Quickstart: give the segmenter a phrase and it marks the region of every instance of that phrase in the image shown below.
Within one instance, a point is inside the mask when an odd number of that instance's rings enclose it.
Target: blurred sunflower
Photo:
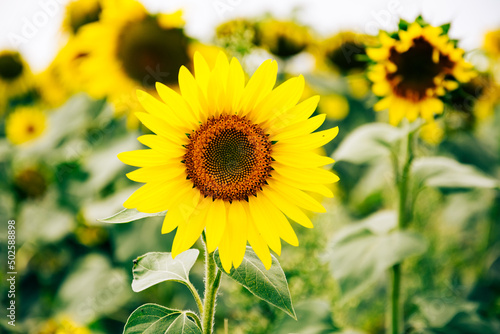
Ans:
[[[24,199],[28,198],[33,199],[37,199],[43,197],[47,190],[47,177],[41,172],[39,168],[30,167],[21,170],[15,175],[14,180],[14,186],[20,198]]]
[[[43,102],[50,107],[57,107],[64,103],[72,94],[86,90],[90,86],[89,80],[82,71],[82,65],[88,58],[94,47],[88,44],[88,40],[84,39],[79,35],[71,36],[66,44],[59,51],[49,66],[42,72],[36,75],[36,79],[37,89]]]
[[[139,88],[154,92],[154,83],[159,82],[174,86],[178,84],[176,74],[182,65],[191,67],[191,58],[198,45],[185,35],[183,28],[182,12],[178,11],[172,14],[163,14],[153,15],[147,12],[143,5],[133,0],[120,0],[115,7],[103,8],[100,21],[82,32],[85,39],[90,43],[97,44],[93,51],[82,65],[82,72],[86,74],[90,80],[87,90],[93,97],[98,98],[108,97],[109,101],[114,105],[117,115],[128,114],[127,123],[130,128],[136,128],[139,124],[137,118],[129,111],[140,108],[135,100],[131,98],[131,93]]]
[[[107,0],[72,0],[67,4],[66,9],[65,15],[63,23],[63,29],[73,34],[77,34],[80,28],[90,23],[97,22],[100,18],[103,8]]]
[[[455,120],[454,124],[454,128],[472,128],[477,120],[483,120],[492,115],[493,115],[495,106],[500,103],[500,87],[491,74],[485,73],[481,73],[466,83],[462,83],[459,88],[450,93],[449,103],[453,109],[452,113]]]
[[[50,319],[41,326],[37,333],[42,334],[89,334],[92,332],[88,328],[82,327],[70,318],[66,316],[59,319],[54,318]]]
[[[265,20],[257,25],[257,34],[255,40],[255,44],[267,50],[274,55],[285,59],[294,56],[303,51],[310,45],[313,40],[309,28],[298,24],[292,21],[282,21],[271,19]]]
[[[148,113],[136,113],[142,123],[156,134],[140,136],[139,141],[152,149],[120,153],[118,157],[123,163],[141,168],[126,175],[133,181],[146,183],[123,204],[127,208],[135,208],[142,212],[157,212],[168,210],[163,223],[162,233],[168,233],[178,228],[171,251],[174,257],[191,247],[205,229],[209,253],[219,248],[221,261],[226,272],[242,263],[248,241],[267,269],[271,266],[270,248],[277,253],[281,253],[280,238],[293,245],[298,245],[298,239],[286,216],[307,228],[313,225],[302,209],[324,213],[324,208],[307,193],[312,192],[331,197],[333,193],[324,185],[338,181],[338,176],[320,167],[334,162],[329,158],[311,152],[332,140],[338,134],[338,128],[313,133],[325,120],[324,114],[310,118],[320,99],[316,96],[297,104],[304,88],[303,76],[290,79],[274,89],[277,73],[277,63],[268,59],[261,65],[245,85],[245,73],[235,57],[229,62],[221,51],[212,70],[199,52],[194,55],[195,78],[186,67],[181,67],[179,74],[180,94],[160,83],[156,86],[163,103],[144,92],[138,90],[138,98]]]
[[[4,113],[8,102],[12,99],[24,96],[33,89],[33,75],[28,65],[18,52],[5,50],[0,52],[0,116]]]
[[[6,137],[12,144],[17,145],[29,142],[41,136],[46,127],[46,118],[43,112],[38,107],[19,107],[9,115],[6,120],[5,127]]]
[[[229,50],[235,54],[244,55],[249,53],[255,45],[256,40],[256,27],[255,23],[247,19],[237,19],[225,22],[219,25],[216,29],[216,44],[227,50]]]
[[[463,59],[464,51],[456,47],[442,27],[422,26],[416,22],[410,25],[407,30],[400,29],[398,33],[391,36],[384,32],[380,34],[381,48],[367,48],[367,54],[376,64],[369,70],[368,77],[373,83],[372,91],[383,98],[373,107],[377,111],[389,109],[389,120],[391,124],[396,125],[405,117],[411,122],[420,116],[427,120],[432,120],[434,115],[443,112],[444,105],[440,98],[448,91],[458,88],[458,82],[466,82],[474,76],[472,66]]]
[[[487,33],[486,34],[484,38],[483,49],[486,51],[489,56],[495,59],[499,59],[500,57],[500,29],[498,30],[491,31]]]
[[[343,75],[363,73],[367,69],[368,65],[367,59],[361,59],[366,56],[366,50],[367,46],[374,46],[376,42],[374,37],[347,31],[337,34],[323,41],[319,45],[319,62],[324,63],[331,69]]]
[[[426,142],[431,145],[437,145],[442,142],[442,141],[444,137],[444,131],[443,126],[440,122],[436,121],[432,121],[425,123],[420,129],[420,137]]]
[[[349,110],[349,104],[347,99],[343,95],[335,94],[331,94],[323,96],[319,104],[319,108],[321,113],[325,114],[328,119],[335,120],[341,120],[348,116]]]

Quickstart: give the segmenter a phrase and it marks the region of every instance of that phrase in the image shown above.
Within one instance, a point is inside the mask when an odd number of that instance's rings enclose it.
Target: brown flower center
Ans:
[[[23,70],[23,65],[19,55],[17,54],[5,54],[0,56],[0,78],[6,80],[13,80],[19,77]]]
[[[415,101],[420,101],[425,97],[428,89],[437,88],[434,79],[439,76],[444,77],[451,74],[454,64],[447,55],[440,53],[436,63],[433,57],[435,50],[434,46],[421,36],[413,40],[413,44],[407,51],[400,53],[393,47],[390,52],[389,60],[396,65],[397,69],[394,73],[388,73],[387,78],[391,83],[395,94],[401,97]]]
[[[266,179],[270,177],[272,157],[271,156],[272,144],[262,129],[245,118],[234,115],[224,115],[216,117],[212,117],[196,131],[191,134],[184,160],[188,177],[204,196],[210,196],[214,199],[221,199],[230,202],[234,200],[248,200],[248,196],[255,195],[266,183]]]
[[[329,62],[343,74],[349,74],[349,72],[357,70],[365,70],[367,66],[367,62],[360,60],[358,55],[362,56],[366,56],[366,49],[364,45],[349,41],[343,43],[337,48],[327,53],[327,58]]]
[[[147,17],[143,20],[138,22],[133,22],[125,26],[118,39],[117,57],[120,60],[125,71],[130,77],[146,87],[154,87],[155,82],[161,82],[165,84],[177,84],[177,74],[182,64],[190,68],[190,58],[187,51],[188,45],[188,39],[183,30],[179,28],[171,28],[167,29],[160,27],[154,17]]]

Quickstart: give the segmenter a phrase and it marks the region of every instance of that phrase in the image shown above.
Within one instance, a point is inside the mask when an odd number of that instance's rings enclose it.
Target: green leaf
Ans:
[[[199,250],[195,249],[190,249],[180,254],[174,259],[172,258],[171,253],[151,252],[139,257],[134,261],[132,289],[135,292],[139,292],[161,282],[170,280],[185,283],[189,283],[189,272],[192,267],[198,258]]]
[[[374,214],[362,221],[342,229],[330,243],[328,250],[324,256],[324,260],[329,264],[331,272],[340,285],[344,299],[352,298],[377,281],[383,276],[387,269],[411,256],[421,254],[427,249],[427,242],[421,235],[406,231],[392,231],[397,223],[397,215],[392,211],[383,211]]]
[[[346,161],[357,164],[367,163],[390,156],[391,149],[395,146],[395,144],[403,135],[402,130],[384,123],[372,123],[359,127],[344,139],[332,156],[332,158],[338,161]]]
[[[292,333],[309,334],[327,334],[335,332],[337,329],[332,320],[332,310],[328,302],[320,300],[306,300],[296,305],[296,310],[298,321],[295,320],[289,317],[283,317],[276,322],[272,331],[273,334],[288,334]]]
[[[449,23],[445,24],[444,24],[439,27],[443,30],[443,34],[447,34],[451,26],[451,24]]]
[[[473,167],[458,162],[450,158],[444,157],[424,157],[414,160],[412,167],[412,173],[416,189],[419,189],[424,186],[446,188],[494,188],[499,187],[499,181],[489,177]]]
[[[130,222],[144,218],[148,217],[165,216],[167,211],[164,211],[156,213],[144,213],[140,212],[135,209],[123,209],[123,210],[107,218],[99,219],[99,221],[106,223],[125,223]]]
[[[410,24],[409,22],[403,19],[400,19],[399,24],[398,22],[398,26],[399,30],[404,30],[405,32],[408,28]]]
[[[214,253],[214,258],[217,265],[221,270],[234,280],[240,284],[257,297],[279,308],[295,319],[296,318],[286,277],[277,259],[272,255],[272,264],[270,269],[267,271],[262,263],[251,247],[247,247],[245,256],[241,265],[236,269],[232,268],[229,274],[224,271],[217,249]]]
[[[185,312],[178,310],[171,309],[155,304],[145,304],[136,309],[129,317],[125,325],[123,334],[154,334],[158,333],[169,334],[202,334],[201,329],[191,320],[187,316]]]

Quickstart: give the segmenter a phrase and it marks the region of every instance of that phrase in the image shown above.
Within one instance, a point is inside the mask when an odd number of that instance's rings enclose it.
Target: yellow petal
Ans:
[[[196,51],[194,55],[194,65],[195,75],[196,81],[197,81],[205,96],[207,95],[207,90],[210,74],[210,69],[206,61],[199,51]]]
[[[165,217],[162,227],[162,234],[168,233],[172,231],[180,224],[185,224],[198,205],[199,201],[200,193],[195,189],[191,188],[185,193],[181,196],[172,204],[172,208],[170,208]]]
[[[262,197],[256,196],[258,197],[251,196],[249,199],[249,203],[250,211],[252,218],[260,234],[272,250],[276,252],[279,256],[281,252],[281,245],[278,232],[274,223],[271,218],[268,214],[267,209],[268,209],[266,203],[263,203]]]
[[[226,210],[225,205],[223,200],[217,199],[211,203],[210,207],[207,214],[206,234],[207,242],[207,248],[209,253],[213,252],[218,246],[223,236],[226,226],[227,217],[226,216]]]
[[[172,158],[183,157],[186,153],[186,149],[179,144],[175,144],[172,142],[161,136],[153,135],[148,134],[138,137],[138,141],[152,149],[162,153]]]
[[[134,171],[127,173],[126,176],[132,181],[145,183],[148,182],[152,182],[165,181],[181,177],[181,175],[185,177],[185,167],[181,162],[173,164],[147,167],[140,168]]]
[[[187,144],[188,140],[187,136],[181,132],[164,121],[150,114],[141,112],[134,113],[144,125],[149,129],[155,133],[168,139],[174,143],[181,145]]]
[[[301,149],[304,150],[312,150],[319,147],[323,146],[335,138],[339,131],[339,127],[334,128],[317,132],[298,137],[291,138],[279,141],[273,146],[273,150],[283,150],[285,151]]]
[[[296,205],[305,209],[316,212],[326,212],[325,208],[313,198],[309,195],[298,189],[276,181],[269,178],[268,182],[269,186],[283,197],[289,200]]]
[[[296,168],[278,163],[273,163],[273,167],[275,171],[284,176],[300,182],[313,183],[326,183],[324,184],[339,182],[339,177],[330,171],[320,168]]]
[[[202,122],[206,121],[207,117],[207,102],[203,93],[197,82],[188,69],[184,66],[182,66],[179,71],[179,85],[182,95],[189,105],[194,113],[198,121]]]
[[[228,220],[227,225],[232,227],[229,230],[229,234],[231,246],[232,261],[235,268],[238,268],[242,261],[244,257],[246,248],[248,233],[248,229],[247,214],[241,202],[239,201],[233,201],[229,206]]]
[[[304,121],[296,123],[281,129],[280,131],[275,134],[271,134],[273,140],[278,141],[282,140],[296,137],[308,134],[312,132],[318,128],[322,125],[327,115],[322,114],[322,115],[315,116]]]
[[[248,240],[250,245],[264,265],[267,270],[269,270],[272,264],[272,260],[270,252],[268,246],[262,237],[259,233],[251,216],[248,216]],[[249,205],[246,202],[242,205]]]
[[[277,62],[269,59],[262,63],[252,76],[244,89],[240,103],[237,109],[240,115],[244,116],[250,111],[266,96],[270,93],[276,82],[277,70]]]
[[[152,166],[163,165],[167,164],[172,161],[169,157],[159,152],[149,149],[144,150],[137,150],[119,153],[117,156],[119,160],[128,165],[138,167],[147,167]]]
[[[264,196],[265,196],[283,212],[288,217],[304,227],[310,228],[314,227],[311,221],[303,211],[293,204],[292,204],[273,189],[269,187],[264,187],[262,192]]]

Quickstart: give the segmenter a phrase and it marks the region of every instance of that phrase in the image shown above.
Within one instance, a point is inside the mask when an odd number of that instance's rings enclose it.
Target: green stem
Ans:
[[[405,229],[408,224],[409,219],[408,214],[409,209],[408,198],[408,189],[411,164],[413,160],[413,132],[410,131],[407,140],[405,163],[404,164],[401,173],[399,173],[396,165],[396,175],[398,176],[396,179],[399,195],[398,220],[398,229]],[[390,334],[400,334],[403,327],[403,313],[401,309],[402,304],[401,301],[401,267],[402,263],[398,263],[391,268],[392,274],[392,282],[390,298],[391,327]]]
[[[192,283],[188,281],[184,281],[181,283],[183,283],[188,287],[194,298],[196,302],[198,309],[200,315],[203,314],[203,305],[201,299],[201,298],[198,293],[198,292]]]
[[[195,312],[187,311],[185,311],[186,315],[190,317],[195,320],[196,324],[201,328],[202,327],[200,318],[199,317]]]
[[[205,233],[203,233],[202,236],[203,243],[205,247],[205,292],[203,309],[202,320],[202,328],[203,334],[212,334],[213,330],[215,310],[216,299],[220,283],[221,276],[222,272],[216,266],[214,258],[209,254],[207,246]]]

